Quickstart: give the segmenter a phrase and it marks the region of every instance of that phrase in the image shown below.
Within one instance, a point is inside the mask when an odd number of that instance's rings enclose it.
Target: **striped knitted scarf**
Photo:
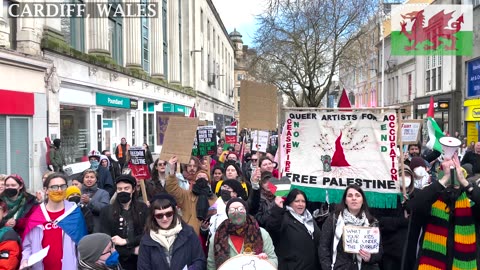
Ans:
[[[440,196],[432,206],[431,213],[431,221],[426,227],[419,260],[419,270],[442,270],[449,269],[447,263],[447,247],[449,222],[451,217],[450,213],[450,209],[441,196]],[[465,193],[463,191],[455,202],[455,207],[453,215],[454,223],[454,236],[453,261],[452,270],[472,270],[477,269],[476,258],[476,240],[475,227],[470,202]]]

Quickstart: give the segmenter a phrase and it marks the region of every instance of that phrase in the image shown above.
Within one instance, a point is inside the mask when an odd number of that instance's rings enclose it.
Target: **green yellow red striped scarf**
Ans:
[[[443,270],[447,269],[447,241],[450,218],[450,209],[440,196],[432,206],[431,211],[431,223],[427,224],[421,250],[421,256],[419,260],[419,270]],[[451,270],[477,270],[476,253],[476,235],[474,222],[470,202],[465,193],[463,191],[456,201],[453,216],[455,224],[454,231],[453,263]]]

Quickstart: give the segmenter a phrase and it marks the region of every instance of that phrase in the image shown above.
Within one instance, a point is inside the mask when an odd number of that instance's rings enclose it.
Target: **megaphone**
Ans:
[[[442,158],[447,158],[452,159],[453,156],[458,149],[461,145],[462,144],[460,140],[454,137],[443,137],[439,139],[440,144],[442,145],[443,152],[442,156],[444,157]]]

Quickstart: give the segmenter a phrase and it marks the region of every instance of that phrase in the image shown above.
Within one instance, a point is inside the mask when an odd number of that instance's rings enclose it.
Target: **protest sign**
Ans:
[[[179,164],[180,163],[188,164],[191,156],[193,142],[196,135],[196,131],[198,124],[198,118],[176,117],[170,117],[167,128],[165,133],[164,142],[160,156],[160,159],[167,161],[173,156],[177,156]]]
[[[138,179],[150,179],[150,170],[149,166],[146,162],[145,151],[142,147],[130,147],[128,151],[129,152],[130,160],[128,164],[128,166],[131,170],[131,172],[132,176]]]
[[[252,270],[256,269],[269,270],[273,270],[278,269],[272,265],[268,260],[264,260],[260,259],[255,255],[240,254],[233,257],[224,262],[217,270]]]
[[[360,249],[368,252],[374,254],[379,252],[380,240],[380,233],[378,227],[372,227],[350,226],[345,226],[343,234],[343,245],[345,253],[359,253]]]
[[[157,142],[159,145],[163,145],[165,134],[168,125],[168,121],[170,117],[175,116],[179,117],[183,117],[183,113],[165,112],[156,112],[156,118],[157,126],[156,130]]]
[[[269,132],[267,131],[258,131],[254,130],[256,131],[252,131],[251,135],[252,141],[252,145],[251,150],[265,153],[267,150],[268,144]]]
[[[194,142],[192,150],[192,156],[203,156],[212,155],[216,154],[216,147],[217,143],[216,138],[216,126],[202,126],[197,128],[196,136]]]
[[[371,111],[348,112],[304,111],[287,111],[285,135],[282,135],[282,142],[285,146],[285,154],[282,161],[285,174],[290,180],[293,188],[299,188],[305,192],[310,201],[326,202],[327,191],[330,203],[339,203],[347,185],[352,184],[358,184],[365,192],[369,207],[386,208],[396,207],[401,185],[398,176],[397,156],[396,152],[397,144],[397,116],[394,110],[375,113]]]
[[[241,99],[240,108],[240,129],[246,128],[264,130],[275,130],[277,121],[277,88],[273,85],[250,81],[242,80],[240,88],[240,95]]]
[[[423,120],[421,119],[416,120],[414,119],[410,119],[408,120],[404,120],[402,125],[401,132],[401,137],[400,135],[401,141],[405,144],[414,144],[419,142],[421,133]]]
[[[233,144],[237,143],[237,127],[235,126],[226,126],[225,129],[225,143],[229,144]]]

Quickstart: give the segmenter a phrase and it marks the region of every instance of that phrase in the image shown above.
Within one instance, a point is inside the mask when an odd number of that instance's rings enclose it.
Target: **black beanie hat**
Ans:
[[[124,182],[132,185],[133,188],[135,188],[137,184],[136,181],[136,179],[132,176],[128,174],[123,174],[119,176],[115,179],[115,184],[118,184],[120,182]]]
[[[223,181],[222,185],[226,185],[233,189],[233,191],[237,193],[237,197],[239,197],[243,199],[247,199],[247,195],[245,190],[242,185],[238,180],[230,179]]]
[[[229,215],[228,210],[231,204],[235,202],[239,202],[242,203],[248,214],[248,208],[247,204],[243,199],[239,198],[233,198],[229,200],[226,205],[226,212],[228,217]]]
[[[154,195],[150,202],[152,205],[154,201],[159,200],[165,199],[169,201],[173,208],[175,208],[177,205],[175,198],[171,195],[167,193],[161,193]]]

